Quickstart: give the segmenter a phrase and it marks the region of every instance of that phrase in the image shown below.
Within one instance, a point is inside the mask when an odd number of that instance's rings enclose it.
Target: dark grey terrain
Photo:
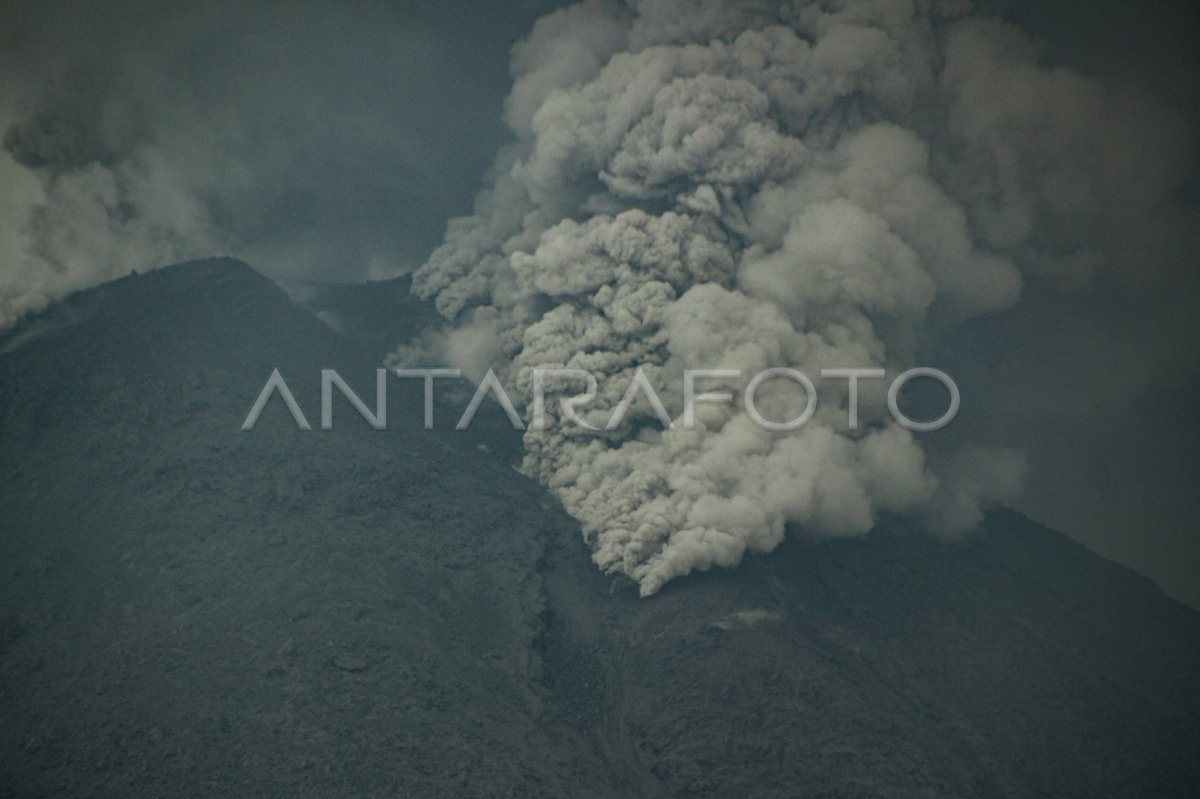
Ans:
[[[649,600],[592,568],[576,525],[502,457],[515,442],[496,425],[456,434],[446,406],[437,432],[421,429],[421,388],[391,379],[389,429],[374,432],[339,397],[334,431],[299,432],[276,399],[252,433],[238,428],[272,367],[279,367],[315,428],[319,423],[319,369],[333,366],[364,395],[371,395],[379,350],[396,331],[363,322],[351,288],[315,295],[316,309],[339,314],[339,333],[243,264],[217,259],[135,276],[77,295],[0,340],[0,797],[781,796],[1200,796],[1200,615],[1166,597],[1154,584],[1011,512],[994,513],[981,534],[961,544],[941,544],[892,521],[864,540],[787,546],[738,568],[680,579]]]

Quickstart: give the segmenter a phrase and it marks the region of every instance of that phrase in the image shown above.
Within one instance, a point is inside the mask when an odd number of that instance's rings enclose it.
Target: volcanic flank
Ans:
[[[577,525],[546,491],[482,449],[513,449],[511,429],[423,430],[420,387],[391,383],[388,430],[374,431],[339,397],[334,430],[299,431],[276,399],[249,434],[238,429],[265,376],[278,367],[308,415],[317,417],[320,369],[335,368],[361,395],[370,395],[383,339],[355,310],[376,288],[312,293],[315,307],[336,302],[342,335],[243,264],[219,259],[176,266],[91,289],[28,319],[0,341],[0,790],[4,796],[741,796],[1191,796],[1200,791],[1200,618],[1139,576],[1014,513],[995,512],[967,539],[943,543],[907,522],[886,519],[864,537],[806,544],[794,539],[733,569],[690,575],[641,600],[635,582],[594,569]]]

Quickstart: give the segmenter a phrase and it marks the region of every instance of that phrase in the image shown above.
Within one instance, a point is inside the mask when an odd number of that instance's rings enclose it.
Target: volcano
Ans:
[[[135,275],[71,296],[0,337],[0,795],[17,797],[656,796],[768,797],[791,796],[1200,796],[1200,615],[1164,595],[1151,581],[1014,512],[998,511],[962,542],[940,542],[901,519],[888,519],[864,539],[787,544],[732,569],[690,575],[641,600],[633,582],[595,570],[577,525],[544,490],[511,468],[521,442],[503,423],[424,430],[421,386],[392,380],[387,430],[374,430],[338,397],[334,430],[300,431],[276,398],[251,432],[239,428],[266,377],[277,367],[310,419],[319,418],[320,369],[333,368],[365,398],[392,337],[415,332],[432,314],[390,283],[388,309],[379,309],[380,286],[282,289],[241,262],[214,258]],[[456,419],[461,398],[450,393],[435,412]]]

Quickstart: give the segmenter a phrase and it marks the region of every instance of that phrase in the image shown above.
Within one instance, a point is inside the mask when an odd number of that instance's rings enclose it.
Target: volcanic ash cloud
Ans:
[[[451,221],[443,244],[416,275],[414,288],[453,323],[437,338],[443,352],[478,377],[488,364],[529,404],[535,367],[583,368],[598,376],[599,394],[580,414],[601,429],[640,367],[677,418],[684,369],[741,369],[745,379],[768,367],[790,366],[816,378],[824,367],[883,367],[893,374],[916,363],[924,345],[966,319],[1017,303],[1026,269],[1078,282],[1102,261],[1085,236],[1108,211],[1088,199],[1127,184],[1121,171],[1095,159],[1095,138],[1111,153],[1126,145],[1103,86],[1073,72],[1041,68],[1025,35],[999,21],[972,18],[963,3],[873,2],[794,4],[648,0],[626,4],[584,3],[549,15],[513,50],[514,83],[505,114],[517,142],[498,154],[490,183],[478,196],[474,215]],[[754,424],[741,404],[700,406],[696,428],[665,431],[647,403],[638,403],[619,430],[597,433],[551,420],[544,431],[527,430],[524,471],[555,492],[582,525],[598,567],[636,579],[644,596],[689,571],[736,564],[747,551],[769,551],[781,543],[787,527],[812,538],[864,535],[885,512],[917,516],[935,533],[949,535],[978,523],[982,508],[1015,492],[1022,461],[1010,452],[960,452],[942,476],[931,471],[919,440],[867,400],[862,430],[847,429],[845,380],[823,380],[816,417],[796,433],[771,433]],[[805,401],[794,384],[778,380],[763,384],[757,404],[773,418],[793,418]]]

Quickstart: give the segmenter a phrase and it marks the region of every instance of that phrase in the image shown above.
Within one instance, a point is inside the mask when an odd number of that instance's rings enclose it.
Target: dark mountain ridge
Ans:
[[[1200,615],[1166,597],[1153,583],[1012,512],[993,513],[979,535],[945,545],[891,521],[864,539],[784,546],[734,569],[690,576],[641,601],[627,581],[602,575],[591,565],[577,527],[549,496],[493,454],[513,445],[511,430],[423,430],[421,386],[390,380],[388,430],[374,431],[338,397],[333,431],[299,431],[276,398],[250,433],[238,428],[272,368],[279,368],[315,428],[319,422],[319,369],[332,366],[370,403],[383,339],[345,322],[339,334],[244,264],[217,258],[130,277],[74,296],[0,339],[0,796],[1192,796],[1200,792]]]

